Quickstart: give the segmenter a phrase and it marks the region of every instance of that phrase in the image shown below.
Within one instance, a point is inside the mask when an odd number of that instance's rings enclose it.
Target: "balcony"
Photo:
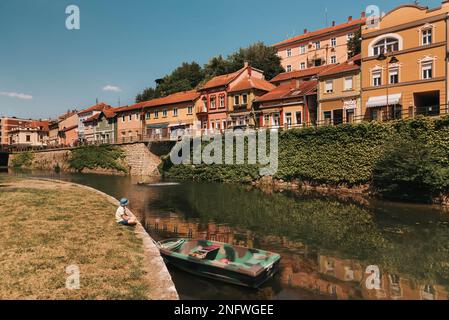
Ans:
[[[197,114],[207,114],[208,112],[207,107],[205,106],[197,106],[196,111]]]

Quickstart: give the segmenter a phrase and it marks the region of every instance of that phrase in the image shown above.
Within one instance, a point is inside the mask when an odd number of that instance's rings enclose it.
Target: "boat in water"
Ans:
[[[203,240],[179,239],[170,239],[156,243],[165,261],[180,269],[192,274],[246,287],[257,288],[275,275],[279,271],[280,255],[275,253],[256,249],[251,249],[213,241]]]

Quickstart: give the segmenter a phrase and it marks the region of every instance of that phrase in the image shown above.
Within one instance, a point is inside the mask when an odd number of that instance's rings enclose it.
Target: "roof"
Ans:
[[[112,107],[104,103],[99,103],[99,104],[92,106],[79,112],[78,113],[78,114],[82,114],[91,112],[96,111],[103,111],[104,109],[108,109]]]
[[[298,85],[290,83],[279,86],[274,89],[263,96],[256,98],[255,102],[265,102],[279,100],[295,98],[299,96],[307,95],[315,93],[317,89],[318,82],[316,80],[307,81],[303,82]]]
[[[360,63],[356,63],[361,61],[361,54],[359,54],[344,63],[340,64],[337,65],[331,68],[326,70],[319,74],[319,77],[323,77],[328,76],[359,70],[360,70]]]
[[[289,72],[282,73],[278,75],[270,81],[270,82],[274,83],[293,79],[298,79],[306,77],[310,77],[318,74],[321,73],[326,70],[335,66],[336,65],[324,65],[322,66],[317,67],[301,70],[300,70]]]
[[[363,25],[366,21],[366,18],[360,18],[358,19],[349,21],[330,27],[325,28],[310,32],[305,33],[285,40],[273,45],[275,47],[280,47],[294,43],[299,42],[306,41],[307,39],[321,36],[325,36],[327,34],[340,31],[341,30],[352,27],[355,27],[359,25]]]
[[[273,90],[276,86],[267,81],[266,80],[252,77],[246,77],[237,83],[229,92],[236,92],[251,89],[258,89],[264,91],[268,91],[266,92]]]
[[[115,109],[114,110],[115,113],[130,111],[137,110],[143,108],[153,107],[171,104],[175,104],[185,102],[193,101],[199,98],[200,94],[195,90],[189,90],[191,91],[186,91],[175,93],[165,97],[159,98],[154,99],[136,104]]]
[[[114,118],[116,115],[115,109],[113,108],[108,108],[110,109],[105,109],[99,113],[97,113],[90,117],[84,121],[86,123],[94,121],[99,119],[100,118],[102,114],[108,119]]]
[[[239,76],[247,67],[245,67],[233,73],[228,74],[214,77],[201,87],[200,90],[204,90],[228,85],[231,82]]]

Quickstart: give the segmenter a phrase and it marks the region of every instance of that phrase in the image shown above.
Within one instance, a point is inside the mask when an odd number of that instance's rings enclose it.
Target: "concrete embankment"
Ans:
[[[159,176],[158,166],[161,162],[160,157],[156,154],[145,143],[131,143],[118,146],[119,149],[123,151],[124,157],[118,161],[120,165],[127,169],[127,173],[132,176],[140,176],[144,177],[155,176]],[[64,172],[70,172],[74,171],[69,162],[73,149],[63,149],[59,150],[45,150],[32,152],[33,158],[30,165],[24,168],[25,169],[52,171],[57,168]],[[115,169],[97,167],[90,169],[83,169],[82,173],[96,173],[103,174],[124,175],[127,174]],[[9,163],[10,167],[14,163],[14,159],[20,155],[20,153],[14,153],[10,155]]]

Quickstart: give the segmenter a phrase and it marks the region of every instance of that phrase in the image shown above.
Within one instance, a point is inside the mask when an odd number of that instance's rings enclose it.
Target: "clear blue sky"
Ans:
[[[344,22],[350,14],[356,17],[370,4],[376,4],[383,11],[388,11],[398,5],[411,1],[389,0],[368,1],[324,0],[305,1],[291,0],[127,0],[0,0],[0,115],[41,118],[53,117],[70,108],[80,109],[93,105],[96,98],[117,107],[119,99],[122,105],[133,103],[137,93],[147,86],[153,86],[155,79],[162,77],[184,61],[196,61],[202,64],[214,55],[231,53],[240,47],[259,41],[272,44],[299,33],[306,27],[310,30],[325,27],[325,7],[328,13],[328,21]],[[81,29],[73,32],[65,29],[66,7],[72,4],[78,5],[81,12]],[[440,0],[420,2],[433,8],[440,4]],[[119,87],[121,92],[103,90],[107,86]]]

